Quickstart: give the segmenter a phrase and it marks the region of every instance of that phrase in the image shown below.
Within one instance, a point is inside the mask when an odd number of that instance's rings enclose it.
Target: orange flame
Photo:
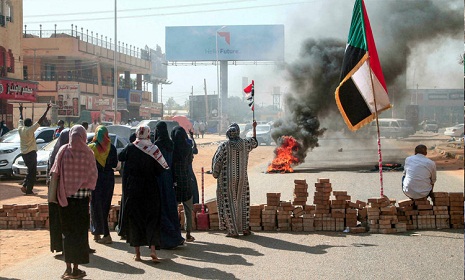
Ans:
[[[281,145],[275,149],[274,154],[275,152],[275,157],[272,162],[268,167],[266,172],[277,172],[284,173],[288,172],[290,173],[294,172],[291,166],[298,163],[298,158],[293,155],[294,151],[295,151],[299,148],[299,144],[296,139],[291,136],[282,136],[280,140]]]

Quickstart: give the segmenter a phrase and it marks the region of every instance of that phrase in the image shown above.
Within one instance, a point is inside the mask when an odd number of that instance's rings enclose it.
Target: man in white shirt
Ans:
[[[18,133],[20,137],[20,149],[22,157],[27,168],[27,174],[24,180],[22,186],[21,191],[27,195],[33,195],[32,189],[33,189],[36,180],[37,164],[37,146],[35,136],[35,131],[40,127],[40,123],[44,121],[49,110],[52,105],[49,103],[45,112],[37,122],[33,124],[31,118],[26,118],[23,122],[23,107],[21,103],[19,107],[20,114],[20,118],[18,124]]]
[[[418,199],[430,196],[433,200],[433,188],[436,181],[436,166],[435,162],[427,158],[427,147],[424,145],[418,145],[415,149],[415,155],[407,157],[405,161],[404,170],[403,174],[404,174],[402,186],[403,186],[403,191],[407,197],[414,199]]]

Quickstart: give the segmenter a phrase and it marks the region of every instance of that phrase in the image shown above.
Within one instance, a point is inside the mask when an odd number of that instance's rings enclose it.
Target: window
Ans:
[[[40,132],[36,139],[42,139],[47,143],[53,140],[54,131],[52,130],[45,130],[47,131]]]
[[[6,16],[6,21],[13,22],[13,9],[11,3],[9,3],[9,0],[6,4],[5,14]]]
[[[122,148],[126,147],[125,146],[120,139],[117,139],[116,147],[117,149]]]
[[[28,69],[27,65],[24,65],[23,68],[23,78],[24,80],[28,80]]]

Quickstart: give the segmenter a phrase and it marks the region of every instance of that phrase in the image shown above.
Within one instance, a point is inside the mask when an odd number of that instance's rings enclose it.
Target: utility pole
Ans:
[[[191,118],[194,119],[194,101],[193,90],[193,86],[191,86],[191,101],[192,99],[191,106]]]
[[[209,110],[208,101],[207,88],[206,84],[206,80],[204,77],[204,84],[205,100],[205,122],[208,122]]]

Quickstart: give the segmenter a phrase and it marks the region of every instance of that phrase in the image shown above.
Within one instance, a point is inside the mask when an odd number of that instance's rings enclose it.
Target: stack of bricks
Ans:
[[[281,231],[287,231],[291,230],[291,218],[293,211],[294,207],[290,201],[281,201],[279,206],[277,209],[277,220],[278,230]]]
[[[381,212],[381,208],[390,206],[390,200],[384,197],[378,197],[376,198],[368,198],[368,206],[366,207],[367,211],[367,216],[369,231],[371,233],[384,233],[392,231],[391,228],[391,224],[389,220],[389,226],[386,225],[386,217],[383,217],[385,221],[380,224]]]
[[[433,211],[433,205],[430,204],[430,202],[426,196],[425,198],[417,199],[414,200],[414,210],[418,210],[417,223],[417,228],[420,229],[434,229],[436,228],[435,217]]]
[[[264,207],[264,205],[260,204],[262,205],[251,205],[250,208],[249,225],[251,230],[254,231],[261,231],[263,230],[262,225],[262,211]]]
[[[263,230],[268,231],[273,231],[277,229],[277,224],[276,220],[277,214],[277,210],[280,204],[280,201],[281,193],[268,193],[266,194],[267,198],[267,203],[264,207],[262,211],[262,222]]]
[[[398,232],[403,232],[403,226],[405,223],[405,231],[408,230],[412,230],[417,229],[417,219],[418,211],[414,209],[413,200],[409,199],[405,199],[398,202],[397,213],[397,215],[399,223],[396,227],[398,228]]]
[[[450,228],[449,202],[449,194],[446,192],[435,192],[434,194],[433,207],[433,213],[435,217],[435,222],[437,230],[438,229]]]
[[[366,202],[358,200],[354,203],[354,206],[357,210],[357,219],[361,224],[363,229],[364,228],[365,230],[367,223],[367,215]],[[364,230],[363,232],[365,232]]]
[[[294,189],[294,193],[293,195],[294,199],[292,204],[295,205],[299,205],[303,206],[306,205],[307,200],[308,196],[308,185],[305,180],[294,180],[294,185],[295,183]]]
[[[304,207],[300,206],[294,206],[294,208],[292,212],[291,225],[291,227],[292,231],[296,232],[300,232],[304,230],[303,227],[303,216],[306,212],[305,213]]]
[[[335,231],[343,231],[345,228],[346,210],[353,210],[351,209],[347,209],[348,205],[348,201],[350,202],[351,197],[347,195],[347,191],[332,191],[335,198],[334,200],[331,200],[331,217],[335,219]],[[346,225],[349,226],[357,226],[356,213],[355,209],[355,217],[350,213],[349,218],[349,223],[353,223],[354,220],[356,225]],[[350,218],[354,218],[355,220],[350,219]]]
[[[108,222],[109,229],[113,230],[115,229],[117,224],[118,224],[118,218],[120,211],[120,205],[112,205],[110,208]]]
[[[332,190],[332,187],[329,179],[323,178],[319,178],[315,184],[315,190],[313,204],[315,204],[314,217],[314,227],[316,231],[329,230],[335,230],[335,219],[331,217],[330,211],[330,207],[331,203],[330,198]]]
[[[450,227],[454,229],[463,229],[464,227],[464,195],[461,191],[457,193],[449,193],[449,197],[450,203],[449,207],[450,219]]]
[[[209,215],[210,229],[213,230],[218,230],[219,228],[219,220],[217,202],[216,197],[215,199],[208,200],[205,204],[205,205],[208,210]]]

